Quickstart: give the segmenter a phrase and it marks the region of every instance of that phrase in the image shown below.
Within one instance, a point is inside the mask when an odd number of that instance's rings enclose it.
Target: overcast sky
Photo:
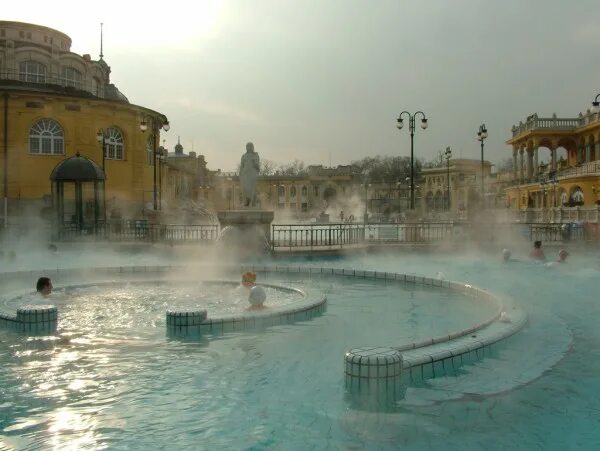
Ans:
[[[410,155],[410,141],[407,127],[400,132],[395,127],[399,112],[423,110],[429,119],[429,129],[415,133],[415,157],[429,159],[450,145],[456,157],[479,158],[479,143],[474,139],[479,126],[484,121],[489,131],[485,158],[497,162],[512,154],[505,142],[510,136],[510,127],[530,114],[572,116],[590,107],[593,96],[600,91],[600,3],[596,0],[495,1],[467,0],[392,1],[310,0],[160,1],[130,2],[105,0],[88,7],[85,2],[53,1],[6,2],[2,9],[2,19],[35,23],[59,29],[73,38],[72,51],[99,57],[99,22],[105,22],[104,55],[112,70],[112,81],[135,103],[161,111],[169,117],[172,129],[165,136],[171,149],[180,134],[185,149],[204,154],[211,169],[235,170],[247,141],[253,141],[260,156],[281,163],[298,158],[309,164],[345,164],[368,155]]]

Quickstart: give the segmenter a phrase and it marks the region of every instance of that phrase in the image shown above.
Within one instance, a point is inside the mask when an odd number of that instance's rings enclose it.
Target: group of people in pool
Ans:
[[[536,262],[546,262],[547,260],[543,250],[542,249],[542,241],[535,241],[534,245],[529,254],[529,259]],[[554,263],[566,263],[567,258],[570,254],[564,249],[559,249],[558,256]],[[502,252],[502,257],[504,262],[511,261],[511,251],[505,248]]]

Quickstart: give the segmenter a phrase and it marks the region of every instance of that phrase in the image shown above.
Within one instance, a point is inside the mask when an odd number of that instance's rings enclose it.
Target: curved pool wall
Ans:
[[[237,265],[220,265],[209,267],[224,276],[238,277],[241,273],[250,270],[264,276],[271,274],[295,274],[299,277],[318,277],[327,276],[382,280],[388,283],[412,284],[448,290],[490,303],[494,306],[494,314],[485,320],[460,330],[410,343],[382,343],[378,345],[394,349],[401,354],[402,368],[396,375],[405,379],[409,377],[411,381],[433,377],[437,374],[443,374],[442,370],[447,364],[453,368],[473,359],[478,359],[485,355],[486,348],[514,334],[526,324],[526,315],[523,310],[492,293],[469,284],[406,274],[338,268],[299,266]],[[326,307],[326,297],[321,295],[309,300],[305,293],[298,289],[269,284],[264,285],[294,291],[303,294],[304,302],[292,303],[277,309],[252,312],[241,315],[228,315],[213,317],[207,311],[207,317],[197,324],[198,315],[194,315],[194,325],[166,323],[169,335],[220,334],[308,320],[324,311]],[[76,269],[58,269],[39,271],[25,271],[9,273],[0,273],[0,281],[33,280],[41,273],[53,278],[80,276],[89,277],[125,276],[129,280],[156,280],[157,274],[167,281],[172,274],[182,274],[186,266],[168,265],[164,266],[129,266]],[[350,388],[370,383],[369,371],[360,368],[361,362],[354,359],[350,350],[345,359],[346,383]],[[238,283],[229,280],[217,281],[207,282],[234,284]]]
[[[19,307],[14,315],[0,311],[0,326],[9,329],[34,335],[53,333],[56,331],[58,321],[57,308],[53,305],[37,305],[23,305]]]

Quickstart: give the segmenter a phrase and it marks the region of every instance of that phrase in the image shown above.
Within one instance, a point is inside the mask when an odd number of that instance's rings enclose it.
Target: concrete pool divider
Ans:
[[[0,326],[8,329],[33,334],[53,333],[56,329],[58,320],[57,309],[54,305],[35,305],[23,305],[18,308],[14,316],[6,313],[0,312]]]
[[[183,310],[175,308],[166,311],[166,326],[168,335],[176,337],[190,335],[221,335],[227,333],[305,321],[322,314],[326,309],[326,296],[321,295],[310,297],[301,289],[276,284],[260,283],[264,287],[297,294],[300,299],[285,305],[236,315],[210,316],[206,310]],[[41,273],[53,278],[78,276],[101,277],[120,275],[128,277],[127,281],[111,280],[99,280],[82,284],[70,284],[56,288],[85,288],[100,284],[143,283],[185,282],[184,280],[167,277],[158,280],[154,277],[158,274],[167,276],[185,271],[185,266],[120,266],[114,267],[59,269],[37,271],[24,271],[9,273],[0,273],[0,280],[5,279],[16,280],[20,278],[29,278]],[[216,268],[222,272],[230,272],[240,275],[246,266],[223,265]],[[239,286],[239,281],[197,279],[205,283]],[[2,316],[11,320],[12,316],[7,314]],[[146,278],[150,275],[155,276],[151,279]]]

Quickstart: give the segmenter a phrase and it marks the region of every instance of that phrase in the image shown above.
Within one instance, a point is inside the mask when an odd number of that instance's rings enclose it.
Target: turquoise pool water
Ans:
[[[597,254],[574,254],[568,264],[553,269],[520,261],[504,264],[492,255],[427,255],[406,254],[372,255],[330,259],[287,259],[287,263],[383,270],[460,280],[512,296],[529,312],[530,320],[526,329],[495,350],[494,355],[450,375],[408,387],[405,399],[387,412],[369,412],[355,409],[344,394],[342,357],[345,349],[368,344],[400,344],[406,340],[473,323],[489,314],[491,309],[472,300],[426,290],[405,290],[379,283],[352,282],[326,279],[308,282],[281,279],[288,284],[327,292],[328,312],[312,321],[220,338],[183,342],[166,338],[164,328],[156,326],[153,332],[114,333],[108,320],[97,329],[79,330],[76,322],[64,325],[57,338],[17,336],[0,331],[0,442],[6,447],[153,448],[160,447],[208,449],[393,449],[404,446],[413,449],[591,449],[600,443],[600,412],[595,401],[600,391],[598,355],[600,336],[597,326],[599,260]],[[122,257],[126,263],[156,262],[157,256]]]

